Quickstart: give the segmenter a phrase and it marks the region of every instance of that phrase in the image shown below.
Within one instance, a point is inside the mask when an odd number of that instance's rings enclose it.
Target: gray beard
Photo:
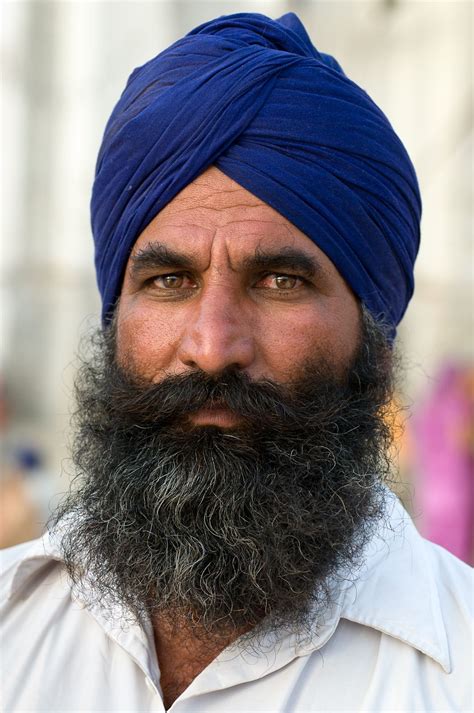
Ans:
[[[389,473],[390,431],[383,416],[392,394],[392,359],[383,331],[364,313],[360,347],[344,378],[336,378],[328,363],[307,364],[295,383],[284,387],[270,382],[253,383],[240,373],[228,372],[216,380],[200,373],[168,378],[157,385],[145,384],[116,365],[114,328],[93,338],[93,356],[83,363],[76,382],[77,408],[73,457],[79,479],[56,513],[52,526],[67,514],[69,525],[61,546],[68,573],[90,603],[104,601],[120,603],[139,621],[148,615],[184,622],[195,632],[214,639],[250,629],[253,636],[283,629],[307,635],[330,601],[337,578],[357,571],[364,547],[384,511],[384,481]],[[186,414],[215,399],[223,400],[244,419],[242,427],[226,431],[215,427],[190,427]]]

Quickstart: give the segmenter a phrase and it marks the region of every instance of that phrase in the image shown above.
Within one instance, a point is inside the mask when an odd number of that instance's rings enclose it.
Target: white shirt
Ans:
[[[398,501],[394,501],[389,529],[382,525],[367,549],[366,562],[355,583],[343,590],[311,645],[297,645],[291,634],[258,653],[243,655],[236,644],[225,650],[201,672],[168,710],[178,713],[222,713],[336,711],[472,711],[472,663],[473,583],[472,570],[443,549],[422,539]],[[164,711],[159,682],[160,676],[151,630],[123,624],[117,612],[111,617],[103,603],[88,610],[72,591],[52,535],[46,534],[43,538],[2,551],[3,573],[0,582],[2,711]]]

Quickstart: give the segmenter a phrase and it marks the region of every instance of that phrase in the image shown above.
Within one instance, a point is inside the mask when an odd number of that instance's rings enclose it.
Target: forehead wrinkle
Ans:
[[[221,180],[216,181],[216,172],[211,172],[207,175],[203,174],[176,195],[164,210],[176,208],[180,210],[182,205],[199,208],[204,207],[219,210],[223,207],[253,208],[263,206],[270,208],[266,203],[246,189],[224,175],[220,174]]]
[[[209,248],[212,253],[216,238],[222,237],[229,256],[229,265],[232,248],[238,248],[246,238],[254,238],[258,240],[254,248],[255,252],[264,250],[262,243],[269,239],[275,239],[279,236],[275,229],[283,228],[288,238],[282,246],[273,246],[273,251],[293,247],[297,241],[297,237],[283,219],[276,221],[270,219],[264,220],[253,218],[242,218],[231,220],[218,226],[204,227],[201,223],[191,222],[176,220],[176,215],[171,222],[166,221],[157,227],[155,240],[149,241],[147,245],[151,242],[161,243],[166,248],[166,243],[160,234],[170,228],[177,229],[182,235],[178,234],[176,238],[179,252],[190,251],[190,241],[194,242],[192,236],[188,235],[188,230],[196,229],[209,235],[211,240]],[[235,233],[228,236],[221,234],[236,225],[238,226],[245,225],[246,229],[244,237]],[[197,252],[190,252],[190,259],[197,257]],[[227,238],[231,238],[231,241],[227,247]],[[194,244],[199,245],[199,237]],[[181,247],[181,240],[186,244]]]
[[[238,188],[214,192],[220,198],[223,193],[233,195],[244,190],[252,200],[252,204],[245,202],[233,202],[232,206],[205,206],[202,201],[182,197],[177,205],[178,195],[156,218],[154,225],[150,224],[148,248],[152,242],[181,254],[186,261],[193,262],[199,271],[204,272],[213,266],[221,273],[225,265],[234,272],[258,262],[258,257],[263,253],[276,256],[284,253],[285,249],[299,248],[307,254],[308,260],[312,259],[311,251],[304,251],[304,245],[298,245],[304,236],[300,236],[292,224],[270,206],[256,199],[244,189]],[[255,209],[259,209],[264,215],[248,215]],[[222,219],[216,220],[211,217],[217,214],[222,215]],[[319,260],[312,260],[317,264],[321,266]],[[238,215],[240,209],[242,214]]]
[[[260,208],[265,204],[259,203],[252,204],[246,203],[236,203],[234,202],[230,205],[202,205],[201,207],[205,208],[206,210],[210,210],[220,212],[226,210],[239,209],[243,209]]]
[[[245,212],[256,209],[267,208],[273,211],[271,207],[262,202],[230,201],[222,200],[222,194],[218,193],[216,201],[216,195],[213,195],[205,197],[201,196],[194,198],[184,198],[168,204],[161,214],[165,218],[167,214],[173,215],[196,211],[204,213],[221,213],[225,211],[241,210]]]
[[[192,209],[188,209],[188,211],[179,211],[183,218],[180,222],[178,212],[169,217],[172,219],[169,221],[166,216],[162,216],[162,220],[155,223],[156,230],[164,230],[169,227],[174,228],[194,228],[207,231],[217,230],[224,227],[240,224],[260,224],[265,226],[270,226],[273,231],[276,227],[284,229],[294,242],[298,238],[291,229],[291,226],[279,215],[275,216],[275,219],[268,218],[246,217],[233,218],[221,224],[214,226],[205,226],[200,222],[196,222],[197,219],[194,215],[191,221],[187,220],[185,213]],[[274,236],[274,233],[264,234],[259,229],[249,234],[261,234],[261,238]],[[211,209],[220,212],[225,208]]]

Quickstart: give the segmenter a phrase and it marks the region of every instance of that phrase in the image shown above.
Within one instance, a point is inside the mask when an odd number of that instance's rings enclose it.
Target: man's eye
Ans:
[[[292,275],[274,273],[266,275],[258,284],[268,289],[283,290],[291,290],[301,286],[303,282],[302,278]]]
[[[161,289],[171,289],[190,288],[195,287],[194,281],[188,276],[184,274],[167,274],[165,275],[156,276],[152,281],[153,285]]]

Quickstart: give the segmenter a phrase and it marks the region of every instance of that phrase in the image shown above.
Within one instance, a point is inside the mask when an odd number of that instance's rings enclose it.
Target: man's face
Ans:
[[[300,366],[323,356],[334,368],[335,372],[342,373],[354,355],[360,331],[360,308],[353,293],[326,255],[284,217],[219,171],[213,166],[176,196],[138,237],[127,265],[118,311],[117,342],[119,361],[150,382],[160,382],[165,376],[183,374],[197,369],[216,376],[232,366],[244,372],[254,381],[270,379],[278,383],[286,383],[297,375]],[[232,415],[217,410],[193,415],[196,424],[231,425]]]
[[[111,325],[92,341],[92,357],[83,363],[76,382],[77,408],[73,460],[83,479],[57,514],[76,514],[63,542],[63,555],[72,579],[81,583],[84,571],[94,580],[93,591],[101,603],[109,596],[125,604],[138,618],[149,612],[188,625],[215,638],[230,632],[284,627],[302,631],[330,595],[329,583],[341,569],[347,578],[383,509],[382,480],[388,469],[389,432],[383,414],[392,390],[391,359],[383,330],[362,309],[329,260],[287,221],[213,168],[171,202],[138,239],[128,263],[119,308]]]

